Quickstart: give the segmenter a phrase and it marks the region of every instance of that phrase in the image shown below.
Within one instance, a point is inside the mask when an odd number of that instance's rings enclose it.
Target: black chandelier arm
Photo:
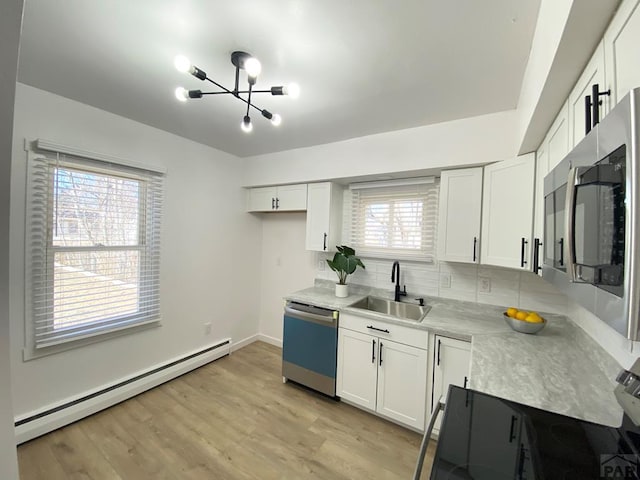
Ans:
[[[198,93],[194,96],[189,98],[200,98],[206,95],[223,95],[230,94],[245,103],[249,106],[253,108],[262,113],[264,109],[262,109],[243,98],[234,94],[234,92],[227,91],[219,92],[204,92],[196,90],[197,91],[189,91]],[[246,93],[244,92],[237,92],[240,93]]]
[[[247,110],[246,115],[248,116],[249,114],[250,106],[252,106],[251,101],[252,89],[252,85],[250,82],[249,87],[247,104]],[[239,96],[238,98],[240,98]],[[259,108],[258,110],[260,110]],[[257,107],[256,108],[257,110]]]
[[[248,94],[250,90],[245,90],[243,91],[236,91],[238,92],[231,91],[211,92],[207,92],[199,91],[200,93],[198,94],[207,95],[208,95],[231,94],[235,96],[237,94]],[[271,93],[271,90],[251,90],[252,94],[261,93]]]
[[[206,80],[215,85],[221,89],[226,93],[233,94],[231,95],[237,96],[235,92],[231,90],[230,90],[218,83],[211,79],[207,77]]]

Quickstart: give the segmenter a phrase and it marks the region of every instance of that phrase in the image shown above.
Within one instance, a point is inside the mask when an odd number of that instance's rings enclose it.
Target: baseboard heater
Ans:
[[[52,407],[25,416],[15,421],[15,431],[16,443],[20,444],[86,417],[128,399],[204,365],[229,354],[232,340],[226,339],[219,343],[176,359],[119,382]]]

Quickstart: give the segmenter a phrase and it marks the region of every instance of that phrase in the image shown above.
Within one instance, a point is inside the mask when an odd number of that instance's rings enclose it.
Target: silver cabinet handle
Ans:
[[[570,169],[568,178],[565,205],[565,231],[567,234],[567,244],[568,255],[567,263],[570,282],[577,282],[577,277],[575,259],[575,241],[574,222],[575,210],[574,206],[575,200],[575,188],[578,170],[576,167]]]

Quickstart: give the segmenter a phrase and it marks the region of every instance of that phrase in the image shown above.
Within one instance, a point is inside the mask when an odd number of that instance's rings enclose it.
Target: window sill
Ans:
[[[115,338],[144,331],[161,326],[161,318],[151,322],[140,324],[136,324],[119,330],[109,331],[91,336],[48,347],[36,348],[32,344],[23,348],[23,360],[25,362],[83,347]]]

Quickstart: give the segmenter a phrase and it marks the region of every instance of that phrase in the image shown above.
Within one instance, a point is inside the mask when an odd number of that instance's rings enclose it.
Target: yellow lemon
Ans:
[[[543,320],[539,315],[535,314],[529,314],[525,319],[526,322],[533,323],[541,323],[544,321]]]
[[[508,317],[515,318],[516,315],[518,311],[517,309],[513,307],[509,307],[506,312]]]
[[[527,317],[528,316],[526,312],[518,311],[516,314],[515,318],[519,320],[523,320],[524,321]]]

